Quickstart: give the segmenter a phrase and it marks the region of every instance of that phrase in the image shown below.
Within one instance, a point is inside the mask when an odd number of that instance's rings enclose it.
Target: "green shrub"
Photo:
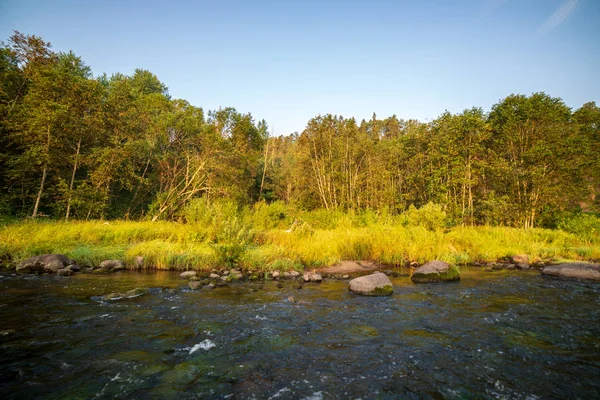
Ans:
[[[445,227],[447,216],[441,205],[435,204],[431,202],[418,209],[412,204],[405,213],[408,224],[412,226],[420,226],[430,230],[434,230]]]
[[[585,240],[589,243],[600,243],[600,217],[590,213],[582,213],[563,218],[562,220],[558,222],[558,228],[570,233],[572,233]]]
[[[252,217],[252,221],[255,228],[264,230],[273,229],[285,229],[290,227],[293,222],[292,212],[282,201],[276,201],[275,202],[268,204],[261,202],[255,204],[253,210]]]

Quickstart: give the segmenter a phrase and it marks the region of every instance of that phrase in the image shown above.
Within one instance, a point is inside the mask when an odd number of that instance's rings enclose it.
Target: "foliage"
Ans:
[[[576,214],[571,216],[565,217],[558,223],[558,227],[563,230],[574,234],[590,243],[600,243],[600,216],[587,213],[585,214]]]
[[[429,123],[392,117],[361,120],[326,113],[310,119],[302,132],[278,137],[270,136],[267,123],[229,107],[207,110],[170,96],[168,89],[151,71],[136,68],[131,75],[96,76],[77,54],[56,52],[41,38],[16,32],[0,48],[0,214],[10,217],[44,217],[81,220],[102,219],[185,221],[193,226],[196,240],[220,245],[221,258],[242,263],[246,240],[237,239],[240,230],[288,230],[296,237],[312,237],[318,230],[346,230],[403,224],[432,231],[457,226],[556,227],[557,215],[600,211],[600,109],[592,101],[573,111],[561,99],[544,93],[512,94],[493,105],[488,113],[477,106],[454,114],[446,111]],[[374,250],[365,242],[353,248],[349,243],[342,253],[367,254]],[[564,222],[565,229],[576,230],[579,222]]]
[[[405,214],[408,224],[415,226],[421,226],[429,230],[434,230],[442,228],[446,225],[446,213],[442,210],[442,206],[437,204],[429,203],[419,209],[418,209],[411,205]]]

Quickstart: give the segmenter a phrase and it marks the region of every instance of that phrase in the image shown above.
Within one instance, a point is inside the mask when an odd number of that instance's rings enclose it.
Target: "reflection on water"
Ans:
[[[394,279],[395,295],[381,298],[352,296],[347,290],[347,282],[333,281],[299,287],[297,283],[284,283],[281,289],[271,282],[234,285],[213,290],[189,291],[176,273],[121,273],[111,276],[78,275],[70,278],[0,275],[0,393],[3,398],[270,398],[274,399],[319,398],[523,398],[600,398],[600,284],[548,280],[532,272],[483,273],[466,269],[459,284],[413,285],[408,278]],[[136,287],[151,287],[151,294],[132,299],[109,302],[99,301],[98,296],[111,292],[123,292]]]

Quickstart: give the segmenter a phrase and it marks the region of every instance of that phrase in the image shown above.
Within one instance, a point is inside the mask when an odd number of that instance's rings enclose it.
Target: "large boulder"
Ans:
[[[443,261],[434,260],[418,268],[411,276],[411,280],[416,283],[442,282],[460,280],[460,274],[456,266],[452,265]]]
[[[600,281],[600,264],[570,263],[555,265],[543,267],[542,273],[543,275],[567,279],[576,279],[587,280]]]
[[[16,268],[16,272],[21,273],[55,273],[62,269],[66,268],[67,266],[75,264],[75,262],[64,255],[60,254],[46,254],[29,258],[21,262]]]
[[[375,273],[353,279],[349,283],[349,290],[354,293],[370,296],[384,296],[393,294],[393,285],[389,278],[384,273],[376,272]]]

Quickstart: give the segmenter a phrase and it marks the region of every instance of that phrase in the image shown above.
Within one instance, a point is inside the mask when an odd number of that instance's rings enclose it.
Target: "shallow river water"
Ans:
[[[472,269],[463,269],[460,283],[415,285],[407,278],[394,279],[394,296],[375,298],[350,295],[347,282],[333,281],[299,286],[298,282],[284,282],[280,289],[275,282],[238,284],[211,290],[190,291],[176,273],[143,273],[121,272],[111,276],[80,275],[68,277],[0,275],[0,398],[5,399],[201,398],[314,399],[347,398],[433,398],[580,399],[600,398],[600,284],[547,279],[534,272],[509,272],[485,273]],[[131,299],[102,302],[98,296],[112,292],[126,291],[138,287],[153,288],[150,294]],[[166,288],[179,288],[174,294]]]

